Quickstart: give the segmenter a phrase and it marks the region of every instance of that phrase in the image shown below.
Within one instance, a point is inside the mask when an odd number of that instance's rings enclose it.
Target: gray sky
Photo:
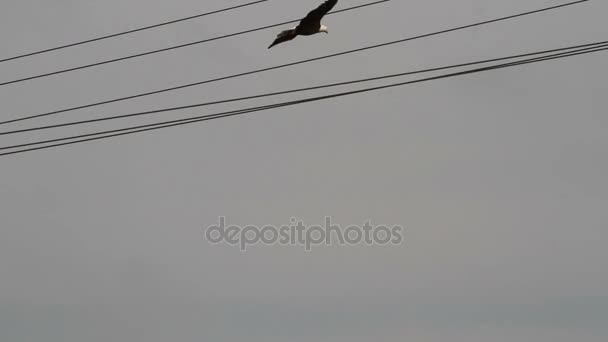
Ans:
[[[593,55],[412,86],[76,146],[0,159],[0,341],[201,341],[370,341],[607,341],[608,274],[605,270],[608,215],[608,163],[606,54]],[[393,1],[387,4],[325,18],[331,34],[305,38],[267,51],[277,30],[270,30],[113,65],[0,88],[2,120],[304,59],[556,4],[545,0]],[[605,40],[607,1],[596,0],[584,5],[461,32],[152,97],[63,115],[40,122],[115,114],[283,89]],[[7,0],[0,15],[1,57],[225,7],[242,1],[81,0],[75,1]],[[124,38],[0,65],[2,81],[283,21],[303,15],[320,1],[273,0],[266,4]],[[319,247],[308,253],[299,247],[256,246],[243,253],[231,246],[206,244],[202,231],[223,215],[233,224],[286,224],[292,216],[317,225],[329,214],[337,224],[399,224],[407,227],[403,246]],[[32,139],[126,125],[125,121],[95,127],[34,134]],[[150,118],[184,117],[232,107],[218,107]],[[1,146],[27,138],[1,137]],[[339,1],[338,9],[364,1]]]

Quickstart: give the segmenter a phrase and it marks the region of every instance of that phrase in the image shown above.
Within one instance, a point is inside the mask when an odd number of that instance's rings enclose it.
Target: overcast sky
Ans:
[[[9,157],[0,158],[0,340],[9,342],[208,341],[428,341],[606,341],[608,309],[608,181],[608,108],[607,55],[598,54],[445,80],[114,139]],[[394,0],[389,3],[325,18],[331,34],[304,38],[267,50],[278,30],[268,30],[139,59],[0,88],[0,119],[4,120],[315,57],[561,3],[547,0]],[[608,1],[593,0],[586,4],[441,36],[155,96],[52,117],[37,123],[59,122],[259,93],[606,40]],[[5,0],[0,13],[0,58],[229,6],[245,0],[54,0]],[[0,64],[0,82],[298,18],[319,4],[319,0],[273,0],[261,5],[96,44]],[[406,227],[404,243],[398,246],[332,246],[315,248],[310,253],[293,246],[254,246],[244,253],[231,246],[207,244],[202,230],[225,215],[231,224],[288,224],[291,216],[318,225],[330,214],[336,224],[398,224]],[[0,139],[0,145],[143,122],[127,121]],[[232,105],[156,115],[144,122],[209,113],[236,106]],[[341,0],[336,9],[365,2]]]

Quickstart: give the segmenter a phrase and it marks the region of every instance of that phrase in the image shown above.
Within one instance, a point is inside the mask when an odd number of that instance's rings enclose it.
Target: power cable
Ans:
[[[178,90],[186,88],[239,77],[288,67],[345,55],[353,53],[382,47],[438,35],[474,27],[516,18],[529,15],[574,5],[586,2],[591,0],[580,0],[574,2],[558,5],[498,18],[434,32],[413,37],[406,38],[389,42],[346,51],[323,56],[260,69],[231,75],[188,84],[138,94],[114,99],[97,102],[93,103],[45,113],[18,118],[0,122],[0,125],[11,123],[73,111],[138,98]]]
[[[254,29],[202,40],[150,51],[112,59],[80,66],[60,70],[22,78],[4,82],[0,82],[0,86],[4,86],[47,77],[90,68],[122,61],[138,58],[159,53],[183,48],[235,36],[257,31],[285,24],[287,23],[282,23]],[[333,14],[358,9],[390,1],[391,0],[381,0],[375,2],[347,8],[330,13],[328,14]],[[286,22],[291,23],[299,21],[299,20]]]
[[[191,20],[211,15],[229,11],[269,1],[267,0],[260,0],[256,1],[212,11],[191,16],[148,26],[142,27],[108,35],[67,44],[23,54],[7,58],[0,59],[0,63],[2,63],[23,58],[60,50],[109,39],[134,33],[152,29],[177,23]]]
[[[608,41],[602,41],[586,44],[559,48],[548,50],[533,52],[497,58],[488,59],[477,61],[411,71],[341,82],[282,91],[266,93],[243,97],[194,104],[132,113],[100,118],[70,122],[29,128],[0,132],[0,136],[65,127],[128,118],[180,110],[196,108],[207,106],[275,96],[295,93],[341,86],[373,81],[444,70],[487,63],[551,53],[567,50],[586,48],[590,49],[599,47],[608,46]]]
[[[522,65],[592,53],[608,50],[608,46],[599,48],[588,48],[541,57],[533,58],[520,61],[500,64],[492,66],[474,69],[411,81],[397,83],[381,86],[315,97],[263,106],[255,107],[220,113],[190,118],[145,125],[87,134],[70,137],[0,148],[0,150],[10,149],[65,140],[72,140],[67,142],[1,153],[0,156],[5,156],[69,145],[133,134],[165,128],[178,126],[215,119],[239,115],[255,112],[313,102],[391,88],[407,85],[483,72]],[[93,138],[79,139],[85,137],[91,137]]]

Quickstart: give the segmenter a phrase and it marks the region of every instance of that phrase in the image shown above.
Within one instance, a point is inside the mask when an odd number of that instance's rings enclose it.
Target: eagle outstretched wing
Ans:
[[[300,25],[307,26],[320,25],[321,20],[328,12],[332,10],[335,5],[337,4],[338,0],[327,0],[322,4],[318,7],[310,12],[305,18],[301,20]]]

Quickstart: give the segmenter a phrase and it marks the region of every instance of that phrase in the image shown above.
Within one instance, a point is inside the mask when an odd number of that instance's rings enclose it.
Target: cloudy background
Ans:
[[[606,341],[608,337],[608,248],[608,162],[606,54],[599,54],[446,80],[69,147],[0,158],[0,341],[33,341],[329,341]],[[325,18],[331,34],[294,40],[291,44],[267,50],[277,30],[268,30],[131,61],[0,88],[1,120],[13,118],[300,60],[548,6],[560,2],[544,0],[394,0],[389,3]],[[607,1],[593,0],[586,4],[474,29],[147,98],[75,112],[38,121],[46,123],[206,101],[598,41],[607,39]],[[0,58],[242,3],[236,0],[104,0],[4,0],[0,17]],[[0,76],[4,81],[297,18],[319,4],[318,0],[272,0],[265,4],[97,44],[0,64]],[[202,231],[222,214],[233,224],[286,224],[292,216],[317,225],[329,214],[337,224],[399,224],[407,227],[403,246],[319,247],[308,253],[299,247],[256,246],[243,253],[231,246],[207,244]],[[0,139],[0,145],[128,125],[129,121]],[[152,120],[198,115],[235,107],[231,105],[153,116]],[[337,8],[363,3],[341,0]]]

